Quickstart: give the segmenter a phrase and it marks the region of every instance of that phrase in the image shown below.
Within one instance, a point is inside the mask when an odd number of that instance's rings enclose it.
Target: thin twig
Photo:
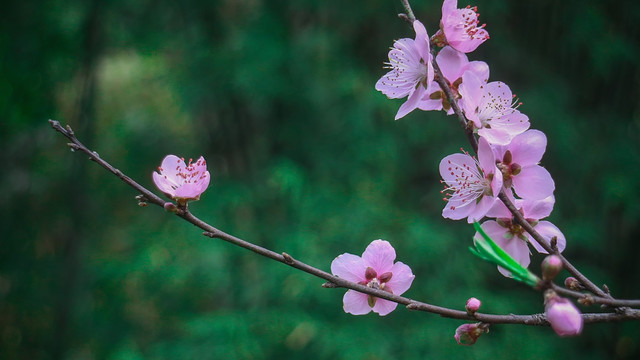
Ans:
[[[282,263],[320,278],[339,287],[346,288],[404,305],[413,310],[418,310],[438,314],[444,317],[464,320],[479,321],[486,323],[501,324],[549,325],[543,314],[523,315],[501,315],[476,313],[472,317],[467,312],[433,305],[389,293],[383,290],[375,289],[337,277],[331,274],[295,259],[287,253],[280,254],[226,233],[199,219],[185,208],[183,211],[177,211],[173,213],[205,231],[203,235],[213,238],[217,238],[246,249],[263,256]],[[99,157],[96,152],[90,150],[76,138],[71,128],[63,128],[58,121],[49,120],[52,127],[70,140],[74,144],[73,148],[88,155],[90,159],[98,163],[104,168],[118,177],[145,197],[147,201],[164,208],[166,202],[127,176]],[[597,322],[609,322],[629,320],[640,320],[640,310],[628,309],[624,312],[612,313],[588,313],[582,315],[586,323]]]

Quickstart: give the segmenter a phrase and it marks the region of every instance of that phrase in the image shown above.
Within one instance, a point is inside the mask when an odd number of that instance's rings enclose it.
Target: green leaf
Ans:
[[[480,238],[473,237],[475,248],[469,247],[470,251],[475,255],[484,260],[495,264],[502,267],[511,272],[512,278],[517,281],[525,283],[531,286],[536,286],[539,281],[538,277],[533,274],[526,268],[521,265],[500,247],[488,236],[477,222],[474,222],[474,227],[481,236]]]

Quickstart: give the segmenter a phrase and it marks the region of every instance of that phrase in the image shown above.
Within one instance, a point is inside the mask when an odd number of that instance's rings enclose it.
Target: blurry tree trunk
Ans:
[[[51,353],[53,359],[63,359],[70,345],[73,312],[78,294],[79,275],[82,271],[82,262],[80,255],[84,240],[88,233],[87,222],[91,220],[87,214],[91,213],[91,201],[87,193],[85,182],[88,162],[82,157],[73,157],[73,166],[66,185],[66,193],[71,199],[71,231],[59,240],[62,245],[61,270],[59,281],[60,285]],[[86,17],[82,29],[82,43],[80,50],[79,86],[81,86],[73,118],[68,121],[80,135],[86,138],[88,143],[93,143],[95,128],[95,116],[96,67],[102,45],[100,10],[100,0],[94,0],[88,3]]]

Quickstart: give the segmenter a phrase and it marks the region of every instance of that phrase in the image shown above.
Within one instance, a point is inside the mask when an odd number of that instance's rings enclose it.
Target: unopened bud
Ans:
[[[466,307],[466,311],[471,315],[478,311],[481,305],[481,301],[478,299],[474,297],[467,299]]]
[[[575,336],[581,333],[583,326],[583,319],[580,312],[572,302],[565,298],[559,296],[551,290],[548,290],[545,294],[545,314],[554,331],[560,336]]]
[[[563,265],[561,259],[556,255],[548,255],[543,261],[541,265],[542,270],[542,274],[543,280],[550,281],[554,280],[557,275],[562,271]]]
[[[574,277],[567,277],[564,282],[564,284],[566,288],[571,290],[578,291],[584,290],[584,286]]]
[[[456,329],[454,337],[456,341],[459,345],[469,346],[475,344],[477,340],[486,330],[484,326],[480,322],[475,324],[464,324],[460,326]]]
[[[169,212],[176,212],[177,210],[177,206],[173,203],[169,202],[165,202],[163,206],[166,211]]]

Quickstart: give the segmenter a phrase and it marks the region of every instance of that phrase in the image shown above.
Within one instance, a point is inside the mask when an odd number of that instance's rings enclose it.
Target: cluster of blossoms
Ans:
[[[392,99],[407,98],[394,117],[400,119],[414,110],[442,110],[451,115],[456,104],[466,117],[469,126],[479,136],[477,158],[466,152],[449,155],[440,161],[439,169],[443,180],[446,205],[442,212],[443,217],[456,220],[465,219],[470,223],[492,217],[481,224],[482,230],[525,269],[530,263],[530,246],[542,254],[547,251],[529,236],[503,203],[497,198],[503,191],[530,225],[549,242],[553,239],[559,251],[565,250],[566,238],[555,225],[543,219],[550,215],[554,205],[554,183],[548,171],[539,165],[546,148],[546,136],[539,130],[529,130],[529,118],[518,110],[519,105],[509,87],[501,81],[489,81],[489,67],[484,61],[469,61],[466,54],[473,51],[490,37],[483,25],[479,26],[477,8],[457,9],[457,0],[444,0],[439,31],[430,39],[423,24],[416,19],[413,23],[415,39],[405,38],[396,41],[389,53],[388,72],[376,84],[375,88]],[[334,275],[355,283],[399,296],[409,289],[415,277],[408,265],[395,261],[396,252],[389,242],[375,239],[360,256],[344,253],[333,260],[331,270]],[[198,200],[209,184],[210,178],[204,158],[188,162],[174,155],[167,155],[152,180],[162,192],[179,204],[165,203],[166,210],[185,209],[188,201]],[[561,336],[577,335],[582,331],[582,316],[572,303],[551,291],[545,294],[546,315],[554,330]],[[343,297],[344,312],[362,316],[372,311],[382,316],[389,314],[397,307],[397,303],[349,289]],[[463,345],[472,345],[487,329],[486,324],[463,324],[455,332],[454,340]],[[562,269],[561,260],[553,255],[543,263],[543,279],[550,282]],[[471,297],[465,307],[471,316],[480,308],[480,300]],[[446,89],[434,78],[434,64],[440,69]],[[441,48],[434,58],[431,46]],[[510,276],[509,270],[498,267],[503,275]],[[450,89],[453,99],[445,95]]]
[[[499,81],[489,81],[489,67],[484,61],[469,61],[467,55],[490,37],[479,21],[476,7],[457,9],[457,0],[444,0],[439,31],[432,38],[428,37],[424,25],[417,20],[412,23],[417,37],[397,40],[389,53],[388,72],[376,84],[376,89],[391,98],[408,98],[395,115],[396,121],[414,110],[443,110],[449,115],[454,114],[454,105],[445,94],[449,90],[471,129],[478,137],[477,158],[466,152],[449,155],[440,161],[439,170],[443,180],[446,205],[442,212],[443,217],[455,220],[466,219],[470,223],[486,220],[481,224],[482,229],[507,253],[526,269],[530,262],[530,247],[541,253],[548,252],[528,234],[498,197],[503,191],[530,225],[549,243],[554,239],[558,251],[563,251],[566,245],[565,237],[555,225],[544,220],[553,210],[555,184],[549,172],[539,164],[546,149],[547,139],[541,131],[531,130],[528,116],[519,111],[520,104],[508,85]],[[482,332],[477,327],[469,325],[465,330],[473,339]],[[442,75],[442,79],[434,79],[433,55]],[[546,301],[549,308],[564,301]],[[511,276],[510,272],[498,266],[502,275]],[[443,88],[435,80],[443,81],[448,89]],[[432,47],[442,48],[437,53]]]

